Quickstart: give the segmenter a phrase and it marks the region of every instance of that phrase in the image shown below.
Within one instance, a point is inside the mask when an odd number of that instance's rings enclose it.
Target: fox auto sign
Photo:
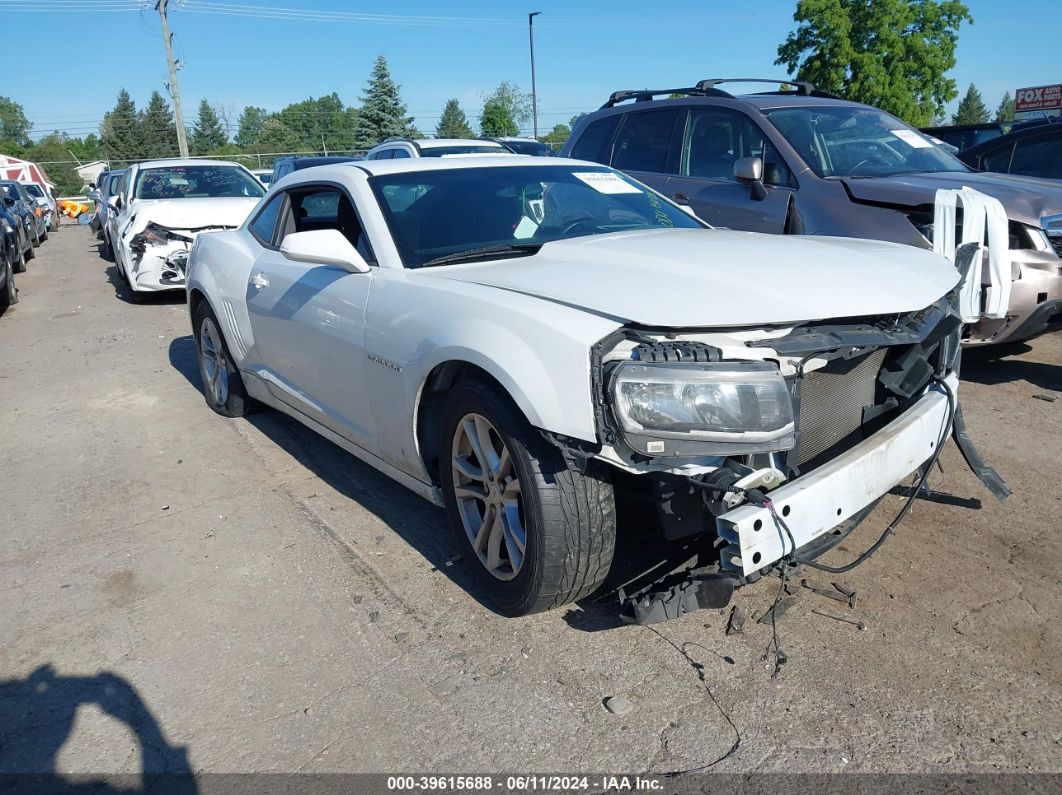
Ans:
[[[1015,97],[1015,112],[1025,111],[1062,108],[1062,84],[1017,89]]]

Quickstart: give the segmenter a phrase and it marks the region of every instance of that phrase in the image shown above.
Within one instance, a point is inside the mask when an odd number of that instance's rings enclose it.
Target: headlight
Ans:
[[[765,362],[727,362],[684,365],[630,363],[616,367],[612,380],[614,413],[628,444],[636,450],[651,455],[729,455],[791,449],[795,442],[793,410],[787,385],[776,366]]]

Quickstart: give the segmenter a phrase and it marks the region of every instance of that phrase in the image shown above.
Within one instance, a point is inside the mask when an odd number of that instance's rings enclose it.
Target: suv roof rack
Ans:
[[[649,101],[658,96],[677,94],[692,96],[705,96],[730,97],[731,95],[724,91],[712,88],[703,88],[698,86],[694,87],[673,88],[654,90],[646,89],[624,90],[613,92],[601,109],[613,108],[618,103],[633,99],[638,102]]]
[[[696,88],[703,90],[719,89],[715,87],[722,83],[762,83],[780,86],[791,86],[796,89],[795,94],[803,96],[811,96],[823,98],[843,99],[837,95],[817,89],[813,83],[805,81],[782,79],[748,78],[718,78],[703,80],[697,83]],[[757,92],[763,94],[778,94],[791,93],[780,89],[773,91]]]

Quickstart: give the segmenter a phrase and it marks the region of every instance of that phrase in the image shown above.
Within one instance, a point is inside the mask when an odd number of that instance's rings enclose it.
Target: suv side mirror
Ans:
[[[121,196],[113,196],[108,198],[107,203],[108,207],[113,210],[117,212],[121,210]]]
[[[335,229],[322,229],[288,234],[282,241],[280,249],[282,255],[291,260],[311,264],[338,266],[352,273],[366,273],[370,271],[370,267],[361,255],[342,233]]]
[[[750,196],[755,200],[760,201],[766,198],[767,192],[763,182],[763,162],[759,157],[740,157],[734,164],[734,176],[737,181],[750,187]]]

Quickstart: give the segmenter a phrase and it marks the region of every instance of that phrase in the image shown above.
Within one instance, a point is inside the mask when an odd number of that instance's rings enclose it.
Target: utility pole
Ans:
[[[172,45],[172,35],[169,31],[167,19],[167,8],[169,0],[156,0],[155,8],[160,16],[162,31],[168,64],[169,76],[169,89],[173,100],[175,120],[180,156],[184,158],[189,157],[186,133],[183,116],[179,87],[177,79],[177,68],[173,54]]]
[[[542,13],[537,11],[528,13],[529,28],[532,90],[533,122],[534,139],[538,141],[537,93],[536,87],[533,22],[534,17]]]

